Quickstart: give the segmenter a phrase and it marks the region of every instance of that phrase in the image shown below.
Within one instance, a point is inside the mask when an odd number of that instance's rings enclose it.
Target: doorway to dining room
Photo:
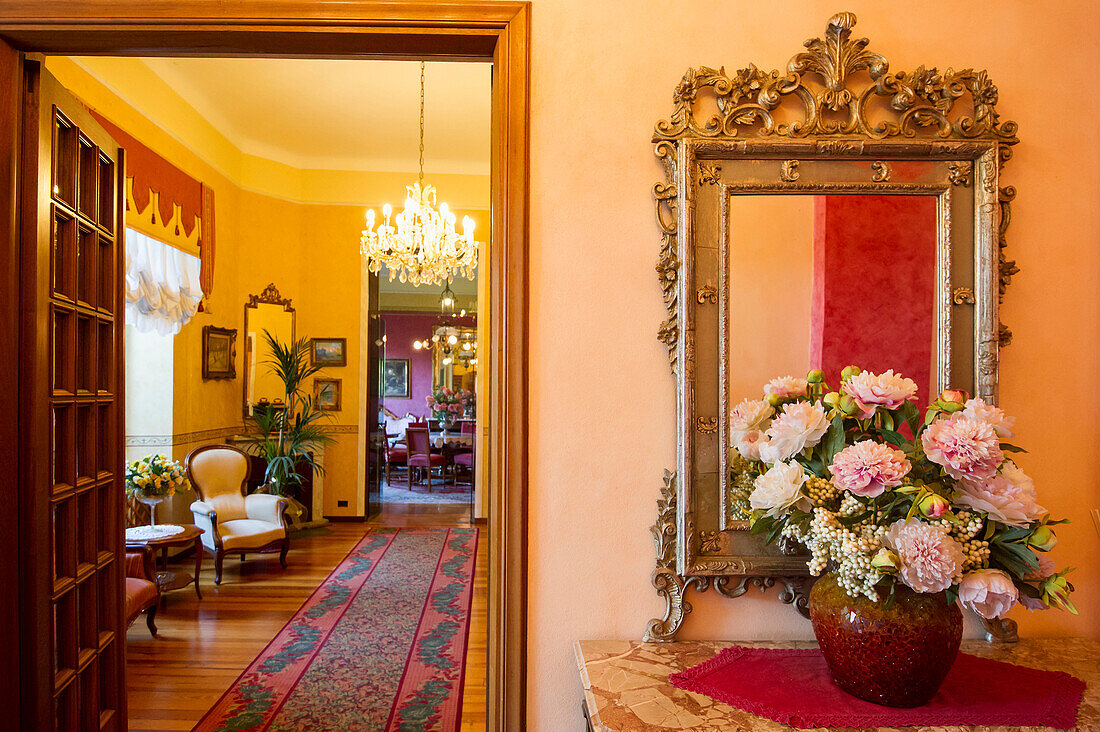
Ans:
[[[478,396],[485,393],[486,360],[483,346],[484,330],[477,316],[487,280],[475,271],[468,277],[453,278],[440,284],[417,285],[389,278],[384,267],[378,283],[377,344],[379,351],[379,423],[386,436],[380,480],[381,510],[388,511],[402,505],[449,505],[465,507],[472,519],[484,517],[485,471],[480,464],[483,444],[488,411]]]

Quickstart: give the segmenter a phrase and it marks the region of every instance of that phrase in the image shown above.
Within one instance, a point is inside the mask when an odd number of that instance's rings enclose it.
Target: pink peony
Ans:
[[[886,488],[891,488],[901,485],[902,480],[912,468],[902,452],[888,445],[868,440],[864,440],[847,447],[835,455],[833,463],[829,468],[833,475],[832,482],[838,487],[859,496],[874,497],[882,494]]]
[[[1015,423],[1015,417],[1006,416],[1005,412],[1000,408],[986,404],[983,400],[977,398],[966,401],[963,411],[957,413],[959,417],[975,421],[988,423],[994,430],[999,438],[1007,439],[1013,437],[1012,427]]]
[[[774,378],[764,386],[764,396],[774,395],[782,399],[788,399],[796,397],[805,396],[808,388],[808,383],[806,379],[789,376]]]
[[[735,448],[746,460],[757,461],[761,460],[760,453],[761,446],[767,442],[766,436],[759,430],[751,430],[744,433],[735,444]]]
[[[1056,573],[1057,566],[1053,559],[1043,552],[1035,555],[1039,565],[1037,570],[1029,570],[1023,577],[1023,579],[1030,580],[1043,580]]]
[[[751,431],[759,431],[767,429],[769,420],[774,414],[774,408],[762,400],[756,400],[744,399],[735,407],[731,410],[730,419],[730,439],[733,444],[740,442],[745,435]]]
[[[760,446],[761,459],[769,463],[773,463],[788,460],[804,450],[817,444],[828,429],[829,423],[823,408],[819,404],[807,402],[796,402],[785,405],[781,414],[775,418],[766,432],[768,442]]]
[[[864,419],[871,417],[878,406],[893,410],[900,406],[906,401],[915,399],[918,389],[915,382],[895,372],[891,369],[879,375],[868,372],[862,372],[844,381],[841,387],[841,393],[850,397],[858,404],[862,412],[859,416]]]
[[[904,584],[919,593],[934,593],[943,591],[952,585],[955,577],[963,567],[965,559],[961,546],[940,526],[926,523],[913,517],[907,521],[898,520],[889,527],[882,542],[897,555],[901,563],[899,575]]]
[[[958,504],[989,515],[992,518],[1006,525],[1022,527],[1042,518],[1047,510],[1037,504],[1037,496],[1033,481],[1011,461],[1005,461],[1001,467],[1000,474],[986,480],[963,480],[959,482],[954,500]]]
[[[1008,574],[998,569],[982,569],[970,572],[960,581],[959,594],[959,601],[966,607],[972,610],[985,619],[1002,618],[1016,602],[1019,596],[1018,591]]]
[[[957,480],[982,480],[992,478],[1003,460],[1003,455],[994,429],[989,423],[960,418],[936,420],[929,425],[921,436],[923,447],[929,460],[944,467],[948,474]]]

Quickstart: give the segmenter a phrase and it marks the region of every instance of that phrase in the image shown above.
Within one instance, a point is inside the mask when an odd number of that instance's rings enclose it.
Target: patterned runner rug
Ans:
[[[247,732],[303,730],[358,730],[388,732],[454,732],[459,728],[465,660],[478,532],[476,528],[455,529],[382,529],[371,532],[355,547],[197,725],[194,732]]]

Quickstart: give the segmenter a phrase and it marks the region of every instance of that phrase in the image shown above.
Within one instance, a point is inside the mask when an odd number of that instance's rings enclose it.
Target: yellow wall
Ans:
[[[649,0],[534,0],[532,16],[530,311],[529,696],[530,730],[540,732],[578,729],[580,689],[571,643],[578,638],[640,638],[647,620],[663,610],[649,583],[654,551],[650,534],[663,470],[674,465],[675,396],[664,347],[654,336],[665,312],[654,270],[659,244],[651,187],[664,178],[649,143],[655,121],[670,116],[672,92],[688,66],[784,68],[806,39],[822,35],[827,18],[843,8],[859,15],[855,36],[864,36],[900,70],[927,65],[987,68],[999,89],[1002,114],[1019,122],[1020,143],[1005,170],[1005,182],[1018,188],[1009,235],[1009,254],[1022,267],[1004,299],[1003,318],[1016,334],[1002,361],[1002,405],[1018,417],[1019,443],[1030,450],[1021,463],[1036,479],[1043,505],[1074,522],[1061,528],[1055,560],[1073,566],[1081,615],[1015,610],[1023,635],[1100,635],[1100,545],[1087,510],[1100,505],[1099,391],[1100,349],[1097,345],[1100,281],[1100,144],[1093,128],[1100,115],[1100,95],[1062,88],[1069,74],[1100,65],[1100,48],[1087,35],[1100,25],[1100,5],[1084,0],[1042,4],[1021,0],[977,3],[931,0],[910,6],[907,12],[875,0],[780,0],[764,3],[694,0],[672,3]],[[683,637],[740,639],[809,636],[809,626],[788,607],[777,604],[774,590],[733,600],[695,593]]]

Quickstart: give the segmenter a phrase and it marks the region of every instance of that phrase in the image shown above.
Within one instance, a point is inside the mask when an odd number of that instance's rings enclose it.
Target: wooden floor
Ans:
[[[127,680],[130,730],[163,731],[190,730],[291,617],[372,525],[454,527],[471,525],[467,504],[390,504],[375,523],[335,523],[293,539],[288,570],[280,569],[277,555],[251,556],[245,563],[226,557],[222,586],[214,587],[212,565],[208,557],[202,571],[203,600],[199,601],[191,587],[168,594],[166,606],[157,613],[158,638],[151,639],[142,616],[132,625],[127,636]],[[486,710],[487,601],[488,535],[483,530],[479,541],[473,591],[461,731],[485,730]],[[193,560],[183,561],[189,570]]]

